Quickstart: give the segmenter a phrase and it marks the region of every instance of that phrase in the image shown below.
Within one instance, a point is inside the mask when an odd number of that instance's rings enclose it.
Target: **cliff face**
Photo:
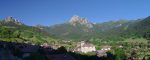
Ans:
[[[4,19],[5,20],[0,21],[0,25],[8,25],[13,26],[16,25],[14,26],[19,25],[23,25],[23,23],[16,19],[10,16],[9,16]]]
[[[70,19],[69,23],[74,26],[79,25],[83,25],[89,28],[92,28],[93,27],[93,23],[89,22],[86,18],[82,18],[76,15],[74,16]]]

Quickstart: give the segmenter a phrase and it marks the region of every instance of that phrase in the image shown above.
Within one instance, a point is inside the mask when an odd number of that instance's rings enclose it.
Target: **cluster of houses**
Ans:
[[[82,53],[92,52],[96,51],[96,49],[94,45],[83,41],[82,41],[78,43],[74,50],[74,52],[84,52]]]
[[[110,50],[111,50],[111,46],[102,46],[101,50],[96,50],[96,48],[93,44],[85,42],[86,41],[81,41],[81,43],[80,41],[74,49],[73,52],[80,52],[85,53],[92,52],[96,52],[96,53],[98,57],[107,56],[106,52]]]
[[[100,46],[102,47],[101,50],[97,50],[96,53],[98,57],[107,56],[107,53],[106,52],[110,50],[111,50],[111,46]]]

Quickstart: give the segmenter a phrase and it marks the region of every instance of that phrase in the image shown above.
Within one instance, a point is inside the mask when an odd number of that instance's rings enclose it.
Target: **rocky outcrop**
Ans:
[[[19,25],[23,25],[23,23],[22,23],[18,20],[10,16],[6,17],[1,23],[1,25],[4,24],[12,24]]]
[[[89,22],[86,18],[82,18],[76,15],[72,17],[69,22],[71,25],[75,26],[79,24],[81,25],[85,25],[86,27],[91,28],[93,27],[93,23]]]

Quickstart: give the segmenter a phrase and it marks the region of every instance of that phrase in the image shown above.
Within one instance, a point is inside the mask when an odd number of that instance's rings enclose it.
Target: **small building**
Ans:
[[[110,48],[113,46],[109,46],[108,45],[104,46],[101,46],[101,50],[97,50],[96,53],[97,56],[100,57],[106,57],[107,55],[107,53],[106,52],[112,49]]]
[[[52,46],[48,45],[48,43],[43,43],[41,46],[41,47],[46,48],[48,48]]]
[[[111,46],[102,46],[102,49],[101,50],[107,51],[111,50]]]
[[[106,51],[102,50],[98,50],[97,49],[96,54],[98,57],[102,57],[107,56],[107,55]]]
[[[119,48],[123,48],[122,44],[121,46],[120,44]]]
[[[96,49],[94,45],[93,44],[82,41],[76,45],[78,46],[73,50],[76,52],[83,52],[84,53],[96,51]]]

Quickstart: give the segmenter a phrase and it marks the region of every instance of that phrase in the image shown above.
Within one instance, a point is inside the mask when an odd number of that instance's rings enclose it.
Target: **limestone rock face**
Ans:
[[[89,22],[86,18],[82,18],[76,15],[72,17],[69,22],[71,25],[75,26],[79,24],[81,25],[85,25],[86,27],[91,28],[93,27],[93,23]]]
[[[18,20],[12,17],[13,16],[9,16],[5,18],[3,22],[4,24],[7,23],[13,23],[17,25],[23,25],[23,23],[22,23]]]

